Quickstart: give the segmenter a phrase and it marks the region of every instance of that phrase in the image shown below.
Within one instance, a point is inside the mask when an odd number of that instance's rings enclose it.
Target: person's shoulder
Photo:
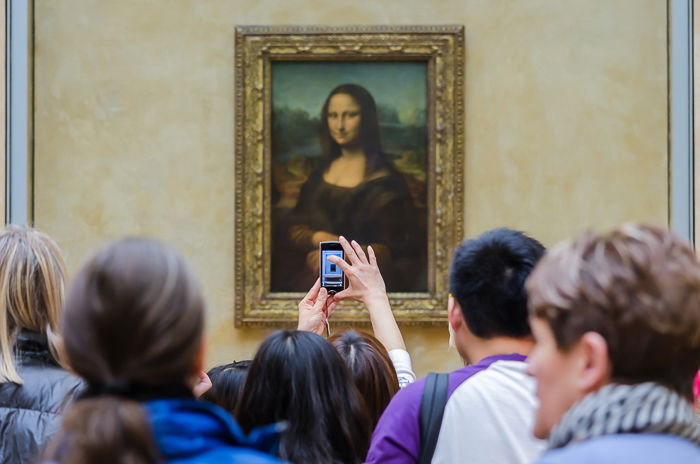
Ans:
[[[187,458],[169,461],[165,461],[171,464],[211,464],[227,462],[233,462],[243,464],[280,464],[284,462],[270,455],[254,450],[246,448],[227,446],[213,449],[201,454],[187,457]]]
[[[648,464],[660,462],[700,462],[700,446],[680,437],[660,434],[614,434],[595,438],[546,452],[535,464],[587,464],[593,462],[603,464],[616,464],[620,462],[635,462],[635,464]]]
[[[420,404],[425,386],[426,377],[419,379],[403,388],[402,388],[394,395],[385,411],[390,410],[398,412],[407,413],[419,409]]]
[[[370,447],[365,463],[376,464],[385,462],[404,463],[414,462],[419,451],[420,441],[419,419],[420,415],[420,405],[425,384],[425,377],[399,390],[394,396],[381,416],[373,433]]]
[[[82,390],[82,380],[61,367],[50,364],[40,365],[23,366],[19,371],[20,377],[24,380],[21,385],[8,383],[0,384],[0,404],[11,407],[15,407],[29,411],[35,411],[47,414],[59,414],[70,400],[74,399],[77,394]]]
[[[233,462],[247,464],[279,463],[280,461],[266,452],[271,451],[268,447],[262,448],[263,444],[251,442],[228,412],[215,405],[192,399],[160,399],[144,403],[155,439],[161,454],[167,463],[196,464],[204,464],[224,462]]]
[[[389,164],[388,164],[377,169],[366,177],[364,182],[366,186],[385,186],[389,185],[406,187],[407,185],[403,176],[396,168]]]
[[[472,382],[477,378],[484,378],[484,373],[489,372],[488,378],[493,374],[500,372],[504,369],[515,372],[518,377],[527,377],[525,373],[525,368],[526,364],[519,359],[515,360],[508,359],[506,354],[483,359],[474,364],[470,364],[466,366],[449,373],[450,379],[450,392],[459,387],[467,381]]]
[[[497,361],[487,366],[470,366],[454,373],[454,390],[449,400],[454,400],[458,398],[463,402],[473,401],[481,404],[486,397],[496,401],[502,401],[534,407],[535,399],[535,384],[534,379],[525,373],[525,362],[515,361]]]
[[[445,412],[445,423],[448,419],[460,424],[460,428],[476,426],[476,422],[470,420],[477,416],[487,419],[496,411],[500,411],[508,419],[498,423],[512,430],[517,430],[521,428],[529,429],[538,404],[535,393],[535,385],[533,379],[526,375],[523,366],[518,366],[518,361],[498,361],[486,366],[470,366],[456,372],[450,383],[453,388],[446,405]],[[490,422],[474,433],[486,433],[486,429],[495,425]]]
[[[375,208],[381,208],[385,206],[410,199],[410,192],[403,177],[394,170],[388,171],[382,169],[366,177],[364,181],[356,188],[356,194],[371,201],[370,205]]]
[[[320,184],[323,178],[323,174],[327,168],[327,166],[321,163],[321,164],[315,167],[309,172],[308,176],[304,182],[305,185],[311,185]]]
[[[511,360],[499,358],[487,359],[454,372],[451,381],[454,389],[446,404],[439,438],[435,453],[442,458],[435,462],[454,462],[455,456],[464,456],[466,449],[484,450],[483,446],[487,443],[498,443],[498,449],[488,449],[488,459],[494,462],[523,462],[523,456],[529,462],[539,456],[546,445],[531,434],[537,403],[531,379],[525,375],[523,362],[519,360]]]
[[[425,385],[426,379],[422,378],[414,382],[399,390],[393,397],[385,409],[380,418],[374,431],[373,438],[394,436],[398,434],[404,434],[408,430],[417,429],[420,415],[420,406]]]
[[[423,377],[401,389],[394,395],[382,416],[378,429],[383,420],[395,417],[404,419],[408,417],[413,417],[417,423],[419,416],[420,407],[427,380],[427,377]],[[465,377],[464,372],[469,372],[472,367],[468,367],[447,373],[450,387],[448,393],[455,389],[452,386],[458,383]]]

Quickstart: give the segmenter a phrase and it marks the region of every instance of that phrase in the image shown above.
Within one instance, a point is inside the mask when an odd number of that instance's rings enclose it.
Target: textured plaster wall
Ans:
[[[251,357],[267,331],[233,329],[233,65],[233,27],[240,24],[462,24],[466,26],[466,107],[465,226],[468,236],[502,224],[526,230],[550,245],[588,225],[603,227],[631,219],[667,223],[667,101],[666,2],[662,0],[445,0],[438,2],[411,0],[368,1],[176,0],[170,1],[36,0],[35,121],[35,223],[58,239],[73,271],[97,245],[125,234],[145,234],[163,239],[179,248],[194,266],[202,281],[210,307],[209,364]],[[405,334],[419,374],[459,366],[456,354],[446,349],[447,333],[441,329],[406,329]]]

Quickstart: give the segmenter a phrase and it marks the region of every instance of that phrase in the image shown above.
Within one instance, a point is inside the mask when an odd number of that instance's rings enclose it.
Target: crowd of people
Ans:
[[[501,227],[460,243],[452,256],[446,312],[451,340],[465,366],[452,372],[417,379],[400,330],[394,318],[374,249],[339,237],[347,259],[328,258],[346,273],[348,288],[331,296],[318,280],[298,304],[298,330],[277,331],[264,340],[253,358],[205,370],[205,302],[198,280],[182,257],[172,248],[152,239],[131,238],[113,242],[96,251],[69,281],[60,248],[48,235],[31,228],[9,224],[0,233],[0,462],[5,463],[344,463],[616,463],[700,462],[700,423],[694,407],[693,382],[700,365],[700,263],[691,245],[664,228],[629,223],[607,233],[586,232],[549,250],[525,233]],[[325,338],[326,321],[344,300],[361,301],[370,316],[372,334],[350,329]]]

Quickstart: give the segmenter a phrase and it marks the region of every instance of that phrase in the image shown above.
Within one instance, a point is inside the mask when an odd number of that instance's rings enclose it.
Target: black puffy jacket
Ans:
[[[38,333],[26,331],[22,331],[15,345],[16,360],[19,375],[24,380],[22,385],[11,383],[0,383],[0,464],[22,464],[32,462],[50,437],[60,427],[60,416],[65,407],[77,394],[81,388],[80,380],[63,369],[57,364],[49,351],[46,337]]]

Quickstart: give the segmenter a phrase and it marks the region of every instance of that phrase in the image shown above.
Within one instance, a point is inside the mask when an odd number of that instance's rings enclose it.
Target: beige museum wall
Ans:
[[[628,220],[667,222],[667,99],[666,2],[661,0],[445,0],[438,2],[411,0],[366,1],[178,0],[169,1],[35,0],[35,223],[60,240],[72,270],[100,243],[127,234],[145,234],[163,239],[181,249],[200,274],[210,306],[209,364],[251,357],[267,331],[233,329],[233,304],[233,26],[241,24],[460,24],[466,25],[466,184],[465,227],[469,236],[499,225],[523,228],[550,245],[588,225],[609,226]],[[407,340],[419,374],[458,366],[456,354],[446,348],[446,329],[406,329]]]

